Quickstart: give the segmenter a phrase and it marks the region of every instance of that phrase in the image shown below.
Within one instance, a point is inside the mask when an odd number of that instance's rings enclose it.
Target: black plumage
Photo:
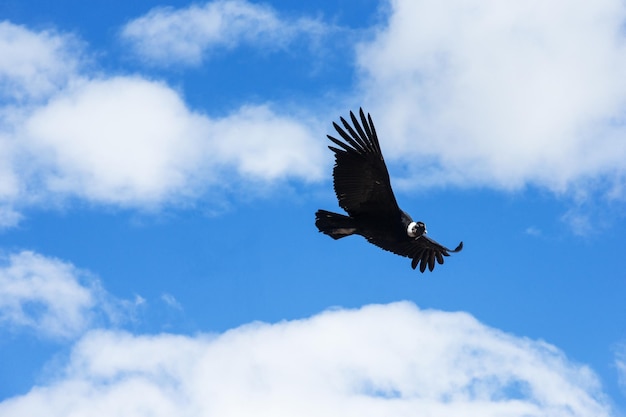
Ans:
[[[354,234],[362,235],[371,243],[383,249],[412,259],[411,265],[414,270],[418,265],[421,272],[428,268],[432,272],[436,262],[442,264],[449,253],[460,251],[464,247],[462,242],[452,251],[426,236],[426,228],[423,222],[414,222],[408,214],[399,208],[391,186],[389,174],[380,147],[376,132],[370,114],[366,116],[360,108],[360,122],[354,114],[350,112],[352,126],[342,117],[343,128],[333,122],[333,126],[345,142],[331,136],[326,136],[337,146],[328,146],[335,154],[336,161],[333,171],[333,183],[340,207],[346,211],[348,216],[324,210],[317,210],[315,223],[319,231],[337,239]]]

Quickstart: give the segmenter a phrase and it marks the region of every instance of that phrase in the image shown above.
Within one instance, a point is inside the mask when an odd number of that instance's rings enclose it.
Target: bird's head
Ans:
[[[424,223],[422,222],[412,222],[408,225],[407,229],[407,233],[409,237],[416,238],[421,236],[427,233],[426,227]]]

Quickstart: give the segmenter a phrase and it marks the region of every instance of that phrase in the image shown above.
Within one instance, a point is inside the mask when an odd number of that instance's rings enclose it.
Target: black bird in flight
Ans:
[[[371,243],[387,251],[413,259],[411,265],[414,270],[418,265],[421,272],[425,272],[426,266],[432,272],[436,261],[442,265],[445,257],[464,248],[462,242],[452,251],[426,236],[426,225],[420,221],[416,222],[405,212],[399,208],[391,186],[389,174],[382,154],[376,132],[370,114],[366,116],[360,108],[360,124],[355,115],[349,112],[354,128],[343,118],[340,118],[345,130],[333,122],[334,127],[345,142],[328,135],[326,136],[338,147],[328,146],[335,154],[336,161],[333,171],[333,183],[340,207],[347,212],[348,216],[323,210],[317,210],[315,223],[320,232],[337,239],[356,234],[363,236]]]

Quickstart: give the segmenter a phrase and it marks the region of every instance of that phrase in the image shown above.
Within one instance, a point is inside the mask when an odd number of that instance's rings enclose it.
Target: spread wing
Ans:
[[[341,207],[353,218],[361,215],[392,216],[399,214],[399,208],[391,187],[389,175],[380,147],[376,132],[370,115],[365,116],[364,111],[360,109],[360,117],[361,125],[354,114],[349,112],[354,128],[343,118],[340,118],[344,128],[333,122],[334,127],[345,142],[330,136],[326,136],[338,147],[328,146],[335,153],[336,161],[333,172],[333,179],[334,189]]]
[[[431,239],[424,235],[415,239],[407,237],[401,241],[379,241],[376,239],[367,238],[370,242],[386,250],[401,256],[404,256],[412,259],[411,265],[414,270],[419,265],[420,272],[424,272],[427,266],[432,272],[435,266],[435,261],[440,264],[444,264],[444,257],[450,256],[450,253],[455,253],[461,251],[463,247],[463,241],[453,250],[446,247]]]

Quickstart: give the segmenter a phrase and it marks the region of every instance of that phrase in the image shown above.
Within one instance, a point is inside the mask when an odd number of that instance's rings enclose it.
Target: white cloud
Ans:
[[[605,175],[613,179],[605,183],[616,195],[625,177],[626,142],[621,120],[626,99],[626,58],[620,26],[626,14],[618,0],[574,4],[560,0],[553,2],[429,2],[392,1],[388,22],[357,49],[363,95],[374,118],[389,160],[402,159],[408,163],[405,177],[393,180],[398,188],[430,184],[486,185],[507,188],[536,184],[561,191],[584,178]],[[243,182],[273,182],[287,178],[318,180],[328,173],[323,170],[328,154],[320,143],[329,121],[310,120],[291,108],[280,112],[273,104],[243,105],[222,117],[212,117],[187,106],[182,95],[164,83],[135,76],[93,76],[80,69],[82,50],[73,37],[50,32],[36,32],[5,22],[0,26],[0,45],[5,45],[7,65],[0,64],[1,96],[12,98],[0,104],[0,224],[9,225],[19,222],[21,206],[71,198],[126,207],[152,208],[192,200],[200,195]],[[122,32],[149,59],[158,60],[160,52],[175,60],[196,64],[215,46],[230,48],[245,42],[285,45],[299,35],[324,32],[318,21],[283,17],[268,6],[239,1],[217,1],[181,9],[157,9],[129,23]]]
[[[50,258],[28,251],[23,251],[8,256],[0,267],[0,326],[5,326],[15,330],[27,328],[47,337],[58,338],[65,338],[77,336],[102,318],[111,323],[123,319],[132,303],[115,299],[107,294],[99,285],[99,281],[86,272],[58,259]]]
[[[307,180],[316,180],[321,178],[323,174],[324,149],[317,137],[313,133],[314,129],[304,122],[295,118],[283,117],[275,113],[268,106],[244,106],[235,113],[221,119],[213,120],[210,135],[212,137],[211,152],[223,163],[234,166],[241,175],[268,181],[281,179],[287,174]]]
[[[581,179],[606,175],[618,182],[626,179],[626,130],[623,123],[626,98],[626,52],[623,26],[626,16],[623,1],[605,0],[595,2],[558,0],[547,2],[461,0],[429,1],[393,0],[390,4],[388,20],[377,29],[375,39],[362,43],[358,49],[362,86],[390,156],[406,158],[415,171],[408,174],[413,185],[448,183],[516,188],[531,183],[562,191]]]
[[[555,348],[544,343],[515,337],[484,326],[467,314],[419,310],[412,304],[404,302],[387,305],[375,305],[352,311],[338,310],[326,312],[309,319],[273,324],[252,323],[219,335],[180,336],[168,334],[141,336],[112,331],[94,331],[84,336],[74,348],[67,367],[45,386],[34,387],[29,393],[0,402],[0,416],[27,415],[154,416],[243,416],[406,416],[419,414],[425,416],[586,416],[603,417],[612,413],[602,394],[596,377],[588,368],[571,363]]]
[[[150,208],[191,200],[210,190],[228,188],[234,183],[271,182],[288,178],[311,180],[321,178],[324,154],[314,139],[311,121],[299,119],[297,115],[276,112],[268,105],[244,106],[223,117],[215,118],[189,108],[180,93],[163,83],[136,76],[94,77],[79,71],[80,51],[73,38],[42,32],[34,32],[4,21],[0,27],[0,45],[5,48],[3,62],[16,63],[15,67],[0,65],[0,97],[8,97],[0,103],[0,225],[7,227],[19,222],[21,207],[77,198],[92,202],[125,207]]]
[[[197,197],[204,187],[222,187],[221,182],[231,183],[237,177],[245,181],[273,181],[289,177],[308,180],[320,178],[323,154],[314,141],[310,128],[297,119],[276,114],[266,106],[247,106],[223,118],[215,119],[188,109],[179,95],[166,85],[139,78],[120,77],[104,80],[89,80],[55,97],[45,106],[34,112],[24,124],[23,134],[32,160],[36,162],[38,182],[43,186],[43,193],[78,196],[90,201],[127,206],[143,207],[170,203],[181,198]],[[225,172],[238,174],[229,178]]]
[[[323,23],[309,18],[282,19],[271,6],[239,0],[217,0],[200,5],[194,4],[184,9],[162,8],[155,8],[145,15],[129,22],[122,30],[122,38],[128,41],[142,58],[153,63],[199,65],[208,53],[218,48],[233,48],[241,44],[250,43],[272,49],[285,47],[300,36],[304,35],[312,39],[320,37],[327,29]]]
[[[46,105],[36,110],[24,124],[23,136],[27,138],[29,149],[44,176],[46,190],[55,193],[76,194],[89,200],[125,204],[158,202],[166,198],[169,193],[185,193],[191,175],[198,170],[202,159],[203,135],[206,131],[204,118],[188,110],[178,94],[165,85],[138,78],[120,77],[110,79],[86,81],[56,96]]]
[[[0,87],[0,227],[9,227],[18,223],[21,216],[13,207],[12,202],[19,198],[22,190],[21,177],[23,171],[28,171],[29,164],[25,167],[16,168],[20,144],[19,139],[15,137],[14,130],[23,119],[24,111],[44,102],[51,95],[65,87],[79,69],[82,52],[80,43],[72,36],[51,31],[32,31],[23,26],[13,24],[3,20],[0,24]]]
[[[579,208],[573,208],[564,213],[561,217],[561,221],[565,223],[573,233],[580,236],[584,236],[589,234],[595,231],[590,218],[586,213],[582,212]]]
[[[626,395],[626,343],[623,343],[617,347],[615,355],[615,364],[618,376],[618,382],[623,394]]]
[[[531,236],[536,237],[538,237],[542,235],[542,230],[535,226],[530,226],[526,228],[524,233]]]
[[[34,32],[22,26],[16,25],[6,21],[0,21],[0,28],[0,81],[0,99],[36,99],[43,98],[64,85],[67,81],[69,76],[77,70],[79,63],[80,47],[76,39],[68,35],[64,35],[48,31]]]
[[[161,300],[167,305],[173,309],[182,311],[184,309],[183,308],[179,301],[172,295],[168,293],[163,293],[161,296]]]
[[[0,229],[13,227],[19,224],[23,217],[21,214],[10,207],[0,207]]]

